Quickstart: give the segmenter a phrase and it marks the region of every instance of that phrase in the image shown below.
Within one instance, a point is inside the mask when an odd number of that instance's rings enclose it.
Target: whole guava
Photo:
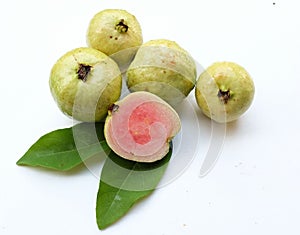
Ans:
[[[164,39],[159,39],[157,40],[152,40],[142,45],[137,52],[135,57],[127,71],[127,78],[126,82],[130,91],[148,91],[160,97],[173,106],[181,102],[190,92],[194,88],[197,74],[195,62],[188,52],[179,46],[176,42]]]
[[[171,140],[180,130],[181,124],[179,116],[171,106],[159,97],[149,92],[140,91],[131,93],[121,100],[113,104],[109,109],[108,115],[105,121],[104,132],[107,143],[113,151],[123,158],[139,162],[153,162],[161,159],[169,152],[169,144]]]
[[[125,10],[119,9],[105,9],[96,14],[91,20],[88,27],[87,36],[87,44],[88,46],[101,51],[106,54],[112,57],[119,65],[123,67],[129,64],[133,58],[138,48],[143,42],[142,31],[139,23],[135,16]]]
[[[199,77],[196,84],[195,94],[197,103],[204,114],[213,120],[220,123],[224,123],[233,121],[239,118],[250,106],[253,100],[255,91],[254,83],[248,72],[241,66],[232,62],[216,62],[207,68]]]
[[[103,53],[95,49],[82,47],[84,48],[77,48],[66,53],[55,63],[51,71],[49,82],[51,93],[61,111],[68,116],[70,116],[79,121],[91,122],[100,121],[106,117],[108,107],[113,103],[119,99],[121,93],[122,81],[121,73],[117,65],[113,60]]]

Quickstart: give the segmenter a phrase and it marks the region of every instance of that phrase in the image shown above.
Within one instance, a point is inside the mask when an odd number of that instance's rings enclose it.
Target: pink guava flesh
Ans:
[[[143,162],[151,162],[161,159],[169,150],[169,141],[177,134],[180,129],[180,120],[175,110],[164,101],[158,97],[148,92],[136,92],[129,95],[117,103],[118,109],[112,112],[108,116],[106,122],[105,134],[108,145],[119,155],[127,159]]]
[[[152,104],[145,104],[145,103],[134,109],[131,115],[130,114],[129,123],[129,131],[133,138],[136,143],[143,145],[148,143],[151,139],[150,130],[150,126],[154,123],[158,121],[154,112],[151,112],[151,109],[155,111],[153,108],[155,108],[155,104],[151,103]]]

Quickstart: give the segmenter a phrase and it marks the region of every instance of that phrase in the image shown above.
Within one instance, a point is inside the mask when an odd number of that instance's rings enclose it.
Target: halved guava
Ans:
[[[181,125],[180,118],[174,109],[166,102],[157,96],[149,92],[139,91],[141,92],[134,92],[128,95],[123,99],[113,104],[109,110],[105,123],[105,137],[108,144],[113,151],[120,156],[126,159],[141,162],[153,162],[161,159],[169,152],[169,144],[172,138],[180,131]]]

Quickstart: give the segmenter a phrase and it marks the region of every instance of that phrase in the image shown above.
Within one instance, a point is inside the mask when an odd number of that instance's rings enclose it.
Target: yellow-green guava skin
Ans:
[[[197,104],[205,115],[215,121],[221,123],[227,123],[236,120],[247,111],[253,101],[255,90],[254,83],[249,73],[241,66],[233,62],[216,62],[207,68],[199,77],[196,84],[195,93]],[[221,98],[220,90],[230,95],[224,98],[225,100]]]
[[[148,91],[160,97],[173,106],[181,102],[185,98],[186,98],[195,85],[197,75],[195,62],[188,52],[179,46],[176,42],[164,39],[160,39],[156,40],[152,40],[145,43],[140,47],[133,61],[128,68],[126,75],[126,83],[130,91]]]
[[[89,122],[97,122],[102,120],[106,117],[108,108],[110,105],[119,99],[121,93],[122,81],[122,77],[119,69],[116,63],[105,54],[92,48],[82,47],[70,51],[63,55],[53,66],[50,75],[49,84],[52,95],[60,110],[66,115],[80,121]],[[90,70],[85,78],[85,81],[81,79],[78,73],[80,65],[91,66]]]
[[[125,10],[119,9],[106,9],[96,14],[90,21],[87,33],[87,45],[95,49],[99,50],[108,55],[111,55],[126,49],[139,47],[143,43],[143,39],[141,27],[138,21],[134,15]],[[119,27],[121,21],[121,27],[124,23],[129,28]]]

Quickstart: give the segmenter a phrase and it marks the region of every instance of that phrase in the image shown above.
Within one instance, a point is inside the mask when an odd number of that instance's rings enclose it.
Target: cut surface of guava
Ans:
[[[112,150],[122,157],[131,160],[143,162],[152,162],[161,159],[168,152],[170,140],[180,131],[180,120],[175,110],[168,104],[160,98],[148,92],[134,92],[115,104],[115,108],[110,112],[106,120],[105,127],[105,134],[108,145],[110,146]]]

